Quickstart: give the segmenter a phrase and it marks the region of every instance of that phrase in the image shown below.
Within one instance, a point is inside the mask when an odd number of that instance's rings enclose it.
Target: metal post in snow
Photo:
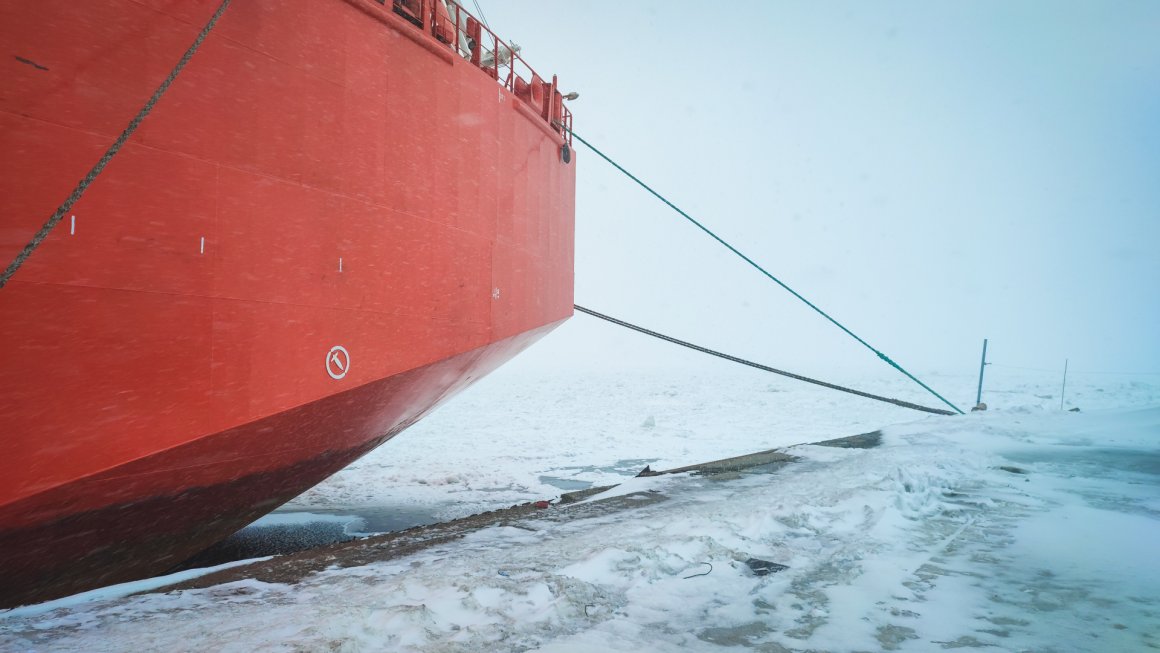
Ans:
[[[985,364],[986,366],[986,356],[988,340],[984,339],[980,369],[978,387],[976,403],[976,407],[981,404],[981,392],[983,383]]]
[[[1063,383],[1061,391],[1061,402],[1060,406],[1061,412],[1064,408],[1064,396],[1066,389],[1066,381],[1068,365],[1068,359],[1065,359],[1065,364],[1063,376]]]

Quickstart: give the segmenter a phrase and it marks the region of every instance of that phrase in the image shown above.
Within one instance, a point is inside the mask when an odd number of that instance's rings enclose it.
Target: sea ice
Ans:
[[[1152,385],[1069,384],[1085,408],[1078,414],[1053,410],[1041,386],[1030,381],[991,401],[992,411],[957,417],[918,417],[888,406],[852,404],[845,412],[826,409],[831,399],[806,388],[768,394],[750,376],[625,383],[615,394],[591,379],[544,379],[519,388],[523,410],[503,401],[514,380],[478,388],[296,502],[299,509],[328,509],[382,498],[457,513],[558,494],[539,477],[567,475],[593,484],[622,483],[608,495],[642,491],[663,499],[581,519],[538,519],[486,529],[395,560],[317,573],[293,585],[245,581],[201,589],[62,603],[0,614],[0,649],[7,651],[237,650],[434,651],[812,651],[981,649],[1002,650],[1132,651],[1160,647],[1160,570],[1154,562],[1154,543],[1160,540],[1160,391]],[[799,459],[773,473],[635,478],[616,461],[651,460],[654,470],[883,428],[882,443],[868,450],[797,445],[788,450]],[[760,577],[746,564],[752,557],[788,567]],[[970,379],[942,379],[941,386],[971,393]],[[488,449],[448,445],[466,439],[488,442]],[[731,409],[711,414],[714,401]]]

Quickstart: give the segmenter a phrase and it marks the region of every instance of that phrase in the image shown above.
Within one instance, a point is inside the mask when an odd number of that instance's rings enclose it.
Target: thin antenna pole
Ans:
[[[1066,389],[1066,382],[1068,366],[1068,359],[1065,359],[1065,364],[1063,376],[1063,383],[1061,391],[1061,397],[1060,410],[1062,411],[1064,408],[1064,396]]]
[[[491,29],[480,5],[478,0],[473,0],[473,3],[485,27],[486,27],[490,30]]]
[[[982,353],[982,358],[980,367],[978,387],[976,403],[976,407],[981,404],[981,394],[983,383],[984,373],[986,362],[986,357],[988,340],[984,338]]]

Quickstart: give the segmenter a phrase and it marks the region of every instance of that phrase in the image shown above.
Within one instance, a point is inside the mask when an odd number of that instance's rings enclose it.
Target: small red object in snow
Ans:
[[[545,509],[550,507],[550,502],[542,500],[540,501],[536,501],[533,505],[538,509]]]

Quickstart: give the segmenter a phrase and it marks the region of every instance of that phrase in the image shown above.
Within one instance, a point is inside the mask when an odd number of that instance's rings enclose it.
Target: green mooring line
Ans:
[[[571,135],[603,159],[712,238],[804,303],[858,342],[873,352],[881,359],[929,392],[958,413],[964,414],[960,409],[902,367],[886,355],[855,334],[818,307],[770,273],[750,258],[681,209],[610,158],[572,130]]]
[[[862,391],[804,376],[751,361],[675,338],[595,311],[579,305],[574,305],[575,310],[619,326],[703,353],[733,362],[807,383],[915,410],[940,415],[954,415],[952,411],[924,406]]]

